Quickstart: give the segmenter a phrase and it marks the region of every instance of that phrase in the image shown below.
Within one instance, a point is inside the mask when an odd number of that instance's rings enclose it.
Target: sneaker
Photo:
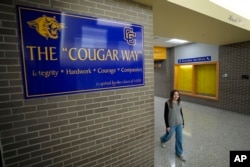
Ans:
[[[167,146],[163,143],[161,143],[161,147],[164,148]]]
[[[186,160],[182,155],[177,155],[178,158],[183,161],[187,161]]]

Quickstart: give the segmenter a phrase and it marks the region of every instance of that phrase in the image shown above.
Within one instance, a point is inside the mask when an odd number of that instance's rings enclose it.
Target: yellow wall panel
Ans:
[[[178,76],[177,81],[178,79],[177,88],[181,91],[191,92],[192,90],[193,74],[192,70],[193,72],[193,66],[191,65],[182,65],[177,67],[178,69]]]
[[[197,81],[196,93],[200,94],[209,95],[215,95],[216,93],[216,65],[212,64],[207,64],[209,65],[198,65],[196,68],[196,83]]]

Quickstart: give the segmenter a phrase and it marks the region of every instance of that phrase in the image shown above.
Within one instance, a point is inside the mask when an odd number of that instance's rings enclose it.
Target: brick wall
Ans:
[[[172,48],[168,48],[167,51],[167,59],[161,62],[160,61],[161,67],[155,68],[154,70],[154,74],[155,96],[163,97],[164,98],[168,98],[169,96],[169,94],[173,87],[174,67],[174,49]]]
[[[247,80],[241,78],[241,75],[250,75],[250,42],[244,42],[240,43],[222,46],[219,49],[220,74],[220,94],[219,108],[220,108],[236,112],[244,113],[250,115],[250,78]],[[224,73],[228,73],[228,77],[222,77]]]
[[[0,124],[1,150],[4,161],[5,167],[75,167],[79,166],[84,167],[117,167],[135,167],[139,166],[152,167],[154,154],[153,134],[154,118],[153,114],[154,102],[154,87],[152,47],[152,8],[138,4],[128,0],[73,0],[69,1],[65,0],[0,0],[0,107]],[[145,81],[145,86],[132,88],[77,94],[66,95],[31,99],[24,99],[18,38],[15,8],[16,4],[66,12],[70,13],[87,15],[143,25],[144,31]]]

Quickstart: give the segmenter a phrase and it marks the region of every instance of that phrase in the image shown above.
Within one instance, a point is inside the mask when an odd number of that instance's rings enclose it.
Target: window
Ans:
[[[208,63],[197,64],[179,65],[175,65],[175,74],[174,85],[175,89],[178,89],[181,93],[186,95],[198,97],[211,99],[218,100],[218,71],[218,63],[216,62],[212,62]]]

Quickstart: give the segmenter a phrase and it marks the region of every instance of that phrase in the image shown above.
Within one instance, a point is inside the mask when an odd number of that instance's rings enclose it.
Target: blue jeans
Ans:
[[[181,156],[183,152],[182,143],[182,135],[183,125],[175,125],[177,126],[172,126],[170,127],[170,131],[165,133],[164,135],[160,137],[161,144],[162,143],[164,143],[171,139],[172,135],[173,137],[174,132],[176,133],[175,138],[176,136],[175,146],[176,154],[180,156],[180,154]]]

